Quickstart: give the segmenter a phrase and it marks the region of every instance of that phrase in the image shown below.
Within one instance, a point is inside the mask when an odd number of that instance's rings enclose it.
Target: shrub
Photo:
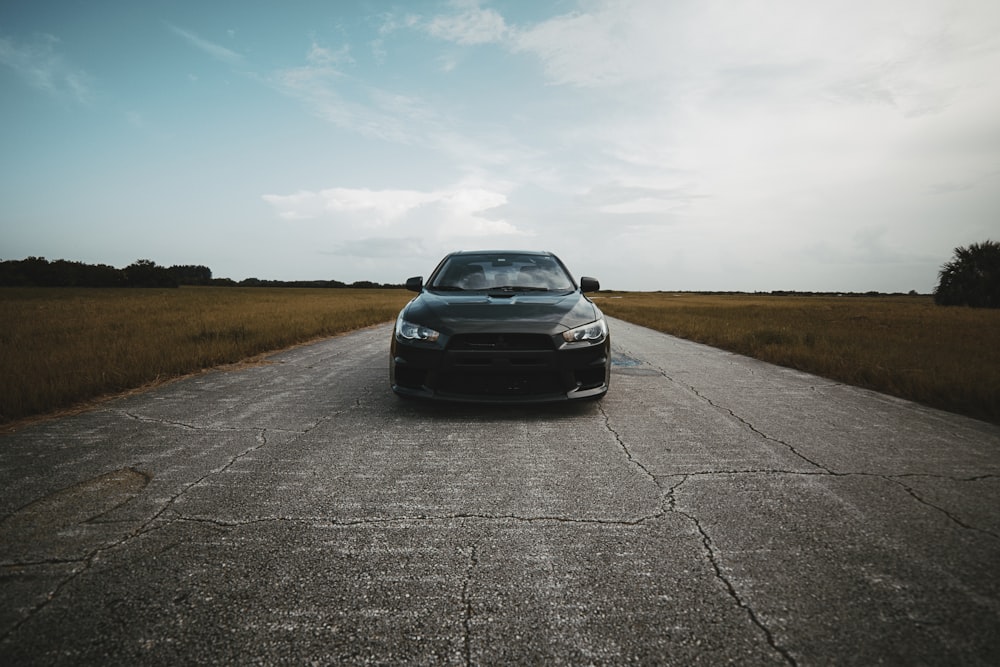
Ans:
[[[952,260],[943,265],[939,273],[939,283],[934,293],[934,300],[939,305],[962,305],[974,307],[1000,308],[1000,243],[988,240],[982,243],[974,243],[967,247],[956,248]]]

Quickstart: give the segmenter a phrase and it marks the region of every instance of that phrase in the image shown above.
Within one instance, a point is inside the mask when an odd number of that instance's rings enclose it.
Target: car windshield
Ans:
[[[509,253],[452,255],[432,278],[430,288],[443,291],[465,291],[488,290],[513,291],[570,291],[574,289],[572,280],[560,263],[551,255],[534,255]]]

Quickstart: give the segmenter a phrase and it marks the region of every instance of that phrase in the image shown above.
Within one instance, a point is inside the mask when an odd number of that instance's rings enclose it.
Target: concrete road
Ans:
[[[826,665],[919,664],[996,665],[1000,660],[1000,428],[686,342],[615,321],[613,391],[600,403],[542,408],[447,407],[400,401],[387,390],[387,325],[278,354],[262,366],[201,375],[108,403],[86,414],[36,424],[0,439],[0,664],[724,664]]]

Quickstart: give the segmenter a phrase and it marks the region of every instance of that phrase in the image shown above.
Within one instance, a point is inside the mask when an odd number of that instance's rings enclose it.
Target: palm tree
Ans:
[[[955,248],[953,259],[942,266],[939,272],[939,284],[934,292],[935,302],[940,305],[965,305],[973,307],[983,307],[996,308],[1000,307],[1000,243],[988,240],[982,243],[974,243],[966,247]]]

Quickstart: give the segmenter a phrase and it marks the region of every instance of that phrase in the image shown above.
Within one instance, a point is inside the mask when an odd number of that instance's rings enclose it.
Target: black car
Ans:
[[[406,288],[420,293],[398,315],[391,344],[390,380],[393,391],[402,396],[459,401],[529,403],[601,398],[608,390],[610,373],[610,335],[603,312],[583,293],[599,290],[597,279],[582,277],[578,285],[561,261],[552,253],[527,251],[466,251],[451,253],[443,259],[425,283],[421,277],[409,278]]]

